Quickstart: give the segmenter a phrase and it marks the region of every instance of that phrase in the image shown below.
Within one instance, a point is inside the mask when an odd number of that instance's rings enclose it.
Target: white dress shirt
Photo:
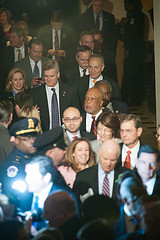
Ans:
[[[23,59],[25,56],[25,47],[23,43],[22,47],[18,48],[15,48],[14,46],[14,60],[15,62],[18,61],[18,56],[19,52],[18,54],[18,49],[20,49],[22,56]]]
[[[99,30],[101,31],[103,27],[103,11],[100,12],[102,13],[96,14],[94,12],[94,19],[96,24],[96,22],[97,14],[99,17],[100,26],[99,24],[100,27]]]
[[[106,174],[101,167],[100,163],[98,163],[98,190],[99,194],[102,194],[103,182],[106,175]],[[108,173],[108,177],[110,190],[110,199],[112,196],[113,192],[114,176],[114,170],[112,170],[112,171]]]
[[[82,69],[79,65],[79,69],[80,77],[83,77],[84,72],[83,71],[83,67]],[[89,75],[89,72],[87,67],[86,71],[86,75]]]
[[[131,161],[131,169],[133,170],[135,166],[135,162],[137,158],[138,152],[140,148],[140,142],[139,139],[137,143],[133,148],[129,149],[125,144],[123,144],[122,151],[122,166],[124,166],[124,163],[127,155],[127,151],[131,150],[129,151],[131,151],[130,157]]]
[[[37,65],[39,69],[39,76],[42,77],[42,60],[39,60],[37,63]],[[30,56],[29,58],[30,64],[31,65],[32,73],[33,73],[35,65],[35,61],[32,60]]]
[[[146,187],[146,188],[148,195],[152,195],[154,187],[156,180],[156,173],[152,178],[145,182],[144,184]]]
[[[94,81],[93,83],[94,78],[93,80],[90,76],[89,79],[89,89],[93,87],[94,87]],[[98,81],[103,80],[103,76],[101,74],[97,80]]]
[[[68,136],[70,141],[73,141],[75,139],[73,137],[77,136],[75,137],[80,138],[81,138],[80,132],[79,130],[78,134],[75,135],[71,134],[67,129],[66,132]]]
[[[32,205],[31,209],[33,209],[36,199],[37,195],[38,197],[38,206],[39,208],[43,208],[44,207],[44,203],[48,196],[51,189],[53,185],[53,182],[50,182],[46,188],[45,188],[40,192],[38,194],[36,193],[33,194],[33,198]]]
[[[52,27],[52,42],[53,50],[55,50],[55,32],[56,32]],[[57,30],[57,31],[59,43],[59,50],[61,46],[61,40],[60,42],[61,36],[61,29]],[[53,61],[55,58],[55,56],[52,56]]]
[[[52,117],[51,108],[52,96],[53,92],[52,89],[51,91],[52,87],[49,87],[46,83],[45,86],[47,98],[49,113],[50,125],[49,129],[52,129]],[[61,125],[60,109],[59,96],[59,84],[58,81],[55,87],[54,86],[57,97],[58,104],[59,114],[59,124]]]
[[[97,120],[98,116],[102,113],[102,110],[100,110],[96,115],[92,115],[88,113],[86,113],[86,131],[89,132],[91,131],[91,127],[93,119],[92,116],[95,116],[95,120]]]

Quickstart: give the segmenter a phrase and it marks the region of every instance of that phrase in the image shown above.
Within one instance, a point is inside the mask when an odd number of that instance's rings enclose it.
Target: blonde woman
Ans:
[[[82,170],[92,166],[95,165],[95,161],[94,154],[91,148],[90,142],[85,138],[78,138],[74,140],[69,144],[68,149],[66,153],[64,161],[62,163],[63,165],[58,168],[58,169],[64,178],[67,184],[72,188],[76,177],[76,173]]]
[[[23,107],[22,107],[21,111],[20,116],[25,117],[34,117],[38,119],[38,128],[40,133],[42,133],[41,123],[40,116],[39,112],[36,106],[26,105]]]

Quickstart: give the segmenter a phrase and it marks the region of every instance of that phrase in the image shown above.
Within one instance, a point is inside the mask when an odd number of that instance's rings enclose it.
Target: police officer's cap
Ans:
[[[21,135],[25,136],[29,136],[32,135],[30,136],[36,135],[40,132],[39,131],[37,124],[38,126],[38,120],[36,118],[30,117],[28,118],[20,118],[20,120],[19,120],[12,125],[9,130],[9,134],[12,136],[16,136],[14,137]]]
[[[59,126],[40,134],[42,135],[38,135],[36,139],[35,140],[34,145],[37,149],[38,154],[45,154],[46,151],[53,148],[57,147],[63,149],[67,148],[66,147],[66,145],[64,141],[63,130],[63,128]]]

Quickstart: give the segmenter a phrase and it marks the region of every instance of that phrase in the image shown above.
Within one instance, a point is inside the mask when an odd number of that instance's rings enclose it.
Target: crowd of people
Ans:
[[[30,36],[27,19],[20,19],[14,22],[8,9],[4,7],[0,8],[0,182],[1,186],[0,197],[0,239],[5,240],[42,239],[47,240],[102,240],[106,239],[117,240],[127,239],[152,240],[158,240],[160,232],[160,157],[159,153],[160,145],[160,125],[157,130],[157,146],[153,147],[143,144],[141,137],[143,130],[141,119],[137,116],[130,113],[128,106],[141,104],[142,88],[141,74],[144,58],[144,15],[142,11],[142,6],[138,0],[124,0],[126,15],[116,27],[114,15],[103,10],[104,0],[82,1],[90,4],[88,8],[72,26],[76,26],[75,30],[66,24],[62,9],[54,11],[48,23],[39,27],[34,35]],[[125,50],[124,73],[121,90],[117,80],[117,70],[115,58],[118,39],[123,41]],[[40,7],[38,0],[36,5]],[[46,6],[45,0],[42,5]]]

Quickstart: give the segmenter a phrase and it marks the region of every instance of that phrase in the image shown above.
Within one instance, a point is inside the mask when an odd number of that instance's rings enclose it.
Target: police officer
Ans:
[[[17,122],[13,124],[9,130],[11,137],[10,141],[12,141],[14,145],[14,147],[12,151],[5,160],[2,166],[0,173],[0,181],[2,185],[2,192],[6,194],[12,201],[16,198],[17,192],[16,188],[22,186],[16,181],[23,181],[25,178],[25,166],[31,157],[35,155],[36,151],[36,149],[33,145],[35,138],[35,136],[39,133],[39,129],[37,128],[38,122],[39,121],[35,118],[29,117],[31,118],[21,118]],[[23,191],[23,188],[18,190]]]

